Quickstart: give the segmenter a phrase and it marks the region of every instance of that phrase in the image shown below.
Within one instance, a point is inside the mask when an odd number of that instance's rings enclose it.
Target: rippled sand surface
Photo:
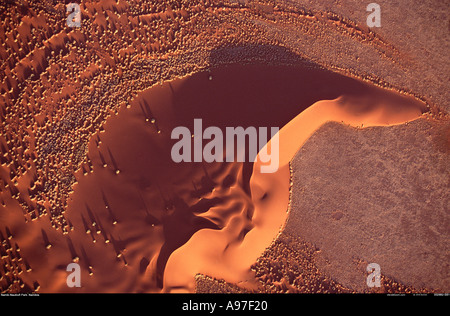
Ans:
[[[310,264],[320,243],[338,268],[342,264],[329,242],[289,218],[312,219],[296,215],[307,203],[300,199],[309,192],[298,189],[304,182],[295,170],[291,163],[313,135],[329,122],[373,134],[373,128],[392,128],[406,123],[426,120],[439,127],[433,139],[438,139],[438,152],[448,153],[448,120],[435,88],[426,94],[422,83],[405,83],[398,73],[402,68],[410,79],[421,70],[418,56],[407,56],[406,51],[390,42],[391,35],[375,33],[357,21],[326,10],[306,9],[296,4],[245,1],[239,2],[190,1],[186,3],[115,1],[84,2],[82,6],[82,27],[73,29],[65,25],[65,6],[30,1],[19,4],[3,4],[1,33],[1,164],[0,201],[1,292],[183,292],[206,291],[287,291],[313,292],[365,291],[347,279],[336,274],[336,268],[318,263],[319,272]],[[277,173],[260,173],[261,162],[173,163],[170,154],[173,143],[169,133],[177,126],[186,126],[192,131],[195,118],[202,118],[204,126],[231,127],[279,127],[280,165]],[[310,278],[317,288],[274,279],[273,272],[278,250],[302,265],[287,268],[292,274]],[[416,283],[389,265],[385,290],[404,291],[413,288],[440,288],[430,281]],[[68,288],[66,266],[71,262],[80,263],[83,282],[81,288]],[[320,47],[326,47],[328,37],[354,50],[336,57],[337,45],[322,55]],[[343,164],[334,157],[329,163],[341,169],[353,167]],[[298,235],[286,237],[285,230],[291,231],[299,228]],[[413,195],[416,206],[429,202]],[[319,178],[331,182],[340,180],[320,174]],[[446,251],[445,243],[430,252]],[[426,129],[408,132],[424,135]],[[395,155],[400,150],[384,146]],[[373,65],[373,72],[366,72],[367,65]],[[440,171],[448,174],[448,169],[439,165]],[[345,216],[341,209],[334,217]],[[349,236],[342,228],[343,240]],[[426,227],[434,227],[434,218]],[[359,60],[354,68],[350,61]]]

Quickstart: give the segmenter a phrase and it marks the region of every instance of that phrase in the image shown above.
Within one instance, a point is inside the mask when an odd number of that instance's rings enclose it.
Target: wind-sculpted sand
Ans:
[[[194,291],[194,275],[201,273],[239,284],[248,282],[251,289],[251,266],[278,234],[287,217],[290,183],[289,162],[300,147],[313,132],[327,121],[336,121],[355,126],[399,124],[419,117],[426,107],[416,100],[377,88],[357,80],[343,77],[324,70],[304,66],[288,67],[284,66],[239,65],[222,67],[165,83],[141,92],[129,107],[125,106],[104,124],[104,131],[90,138],[87,161],[76,174],[77,179],[64,216],[73,229],[68,235],[49,235],[48,230],[35,225],[33,242],[27,242],[35,253],[28,257],[36,272],[56,271],[72,258],[83,265],[83,290],[88,292],[113,291]],[[181,124],[191,125],[195,117],[202,117],[205,124],[224,128],[229,125],[244,126],[279,126],[280,164],[277,173],[261,174],[257,163],[174,163],[169,156],[174,142],[170,137],[170,131]],[[64,291],[66,273],[62,272],[51,277],[41,278],[40,285],[48,291]],[[42,237],[53,246],[48,250],[42,246]],[[35,262],[36,258],[47,258],[43,263]],[[324,91],[319,90],[324,83],[328,88]],[[32,236],[33,230],[28,229],[27,236]],[[292,119],[294,112],[302,113]],[[326,96],[332,100],[321,100]]]
[[[356,81],[350,83],[346,88],[354,89],[363,93],[363,97],[351,94],[332,100],[322,100],[313,104],[281,128],[278,136],[280,155],[279,170],[274,173],[261,173],[259,156],[254,164],[249,184],[249,197],[252,203],[250,207],[255,210],[249,215],[245,211],[230,220],[230,225],[218,230],[205,229],[198,232],[182,247],[176,250],[169,260],[165,280],[165,288],[184,288],[189,284],[188,290],[193,290],[192,276],[198,273],[216,277],[233,283],[251,287],[250,267],[279,233],[286,219],[289,201],[290,181],[289,163],[304,142],[323,124],[329,121],[335,121],[352,126],[381,126],[404,123],[418,118],[426,109],[425,105],[412,99],[385,92],[380,89],[368,87]],[[221,210],[210,209],[208,212],[220,217]],[[318,78],[310,73],[299,70],[299,73],[311,78]],[[271,110],[265,120],[270,122],[274,115]],[[335,88],[342,89],[338,84],[333,84]],[[263,99],[259,99],[257,104],[263,104]],[[272,86],[272,93],[277,90]],[[247,80],[252,83],[256,80]],[[282,81],[283,87],[287,85]]]
[[[104,1],[82,3],[82,27],[67,28],[65,6],[35,1],[2,4],[1,56],[0,215],[0,292],[212,292],[216,291],[273,292],[339,292],[366,291],[354,282],[354,270],[339,270],[359,254],[362,264],[369,253],[348,239],[353,252],[342,252],[342,246],[336,254],[327,233],[301,224],[310,221],[328,225],[303,198],[322,189],[315,186],[314,175],[306,172],[312,193],[301,185],[307,181],[295,176],[308,169],[302,161],[302,147],[333,121],[340,127],[371,133],[378,128],[406,127],[416,121],[429,121],[432,126],[443,126],[429,138],[440,139],[439,152],[448,152],[448,117],[436,103],[443,100],[435,85],[429,90],[415,79],[423,69],[420,52],[411,57],[385,37],[352,20],[326,10],[304,8],[296,4],[244,1],[195,1],[167,3],[163,1]],[[171,131],[181,125],[192,130],[195,118],[201,118],[205,127],[279,127],[279,169],[274,173],[260,173],[261,162],[173,162]],[[433,281],[434,273],[422,278],[410,278],[392,263],[394,256],[380,241],[378,258],[387,265],[387,276],[383,274],[385,291],[409,291],[413,288],[448,288]],[[73,261],[81,266],[82,288],[68,288],[66,266]],[[338,55],[322,49],[330,39],[359,53]],[[447,252],[445,228],[436,247],[427,252],[426,258],[435,258],[438,251]],[[341,226],[340,237],[345,241],[359,225]],[[354,168],[335,157],[326,162],[343,170]],[[412,196],[416,208],[429,203],[422,195]],[[276,261],[281,255],[296,263],[278,267]],[[322,187],[340,180],[321,174]],[[447,174],[449,167],[432,166]],[[409,132],[424,136],[426,129]],[[449,212],[434,210],[445,219]],[[348,216],[342,209],[332,216]],[[396,155],[401,151],[380,146]],[[446,276],[445,266],[435,275]],[[421,226],[417,221],[406,218],[406,222]],[[445,196],[434,197],[445,205]],[[303,159],[320,170],[307,156]],[[401,244],[395,235],[385,234]],[[411,170],[398,169],[398,175]],[[277,272],[292,276],[278,277]],[[407,249],[414,255],[415,246]]]

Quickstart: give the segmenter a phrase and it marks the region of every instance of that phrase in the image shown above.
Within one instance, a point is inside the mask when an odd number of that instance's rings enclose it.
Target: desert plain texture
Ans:
[[[449,204],[450,128],[449,113],[449,1],[377,1],[382,9],[381,28],[366,27],[367,1],[81,1],[81,28],[68,27],[64,1],[1,1],[0,156],[0,289],[2,293],[202,292],[303,293],[428,293],[449,291]],[[258,162],[175,163],[170,159],[171,131],[178,126],[193,128],[194,118],[202,118],[205,126],[280,126],[280,168],[273,174],[261,174]],[[66,266],[73,261],[81,266],[81,287],[68,288]],[[367,264],[374,262],[381,266],[381,287],[367,287]]]

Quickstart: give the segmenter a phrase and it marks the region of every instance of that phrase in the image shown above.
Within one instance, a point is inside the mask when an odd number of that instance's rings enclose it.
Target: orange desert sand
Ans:
[[[82,28],[68,28],[64,4],[28,0],[1,4],[0,53],[1,60],[0,206],[0,292],[172,292],[428,292],[449,290],[448,255],[449,214],[448,191],[450,126],[446,112],[448,103],[435,81],[446,73],[441,69],[429,69],[421,50],[408,55],[405,47],[391,33],[381,35],[367,28],[358,17],[345,17],[330,10],[299,2],[245,1],[82,1]],[[202,118],[204,126],[231,127],[279,127],[280,165],[275,173],[260,173],[261,162],[173,162],[170,154],[172,146],[171,131],[179,125],[193,129],[194,118]],[[381,265],[383,287],[376,289],[367,288],[365,267],[372,261]],[[81,265],[81,288],[68,288],[66,266],[73,261]],[[327,47],[333,40],[350,51]],[[436,65],[442,61],[433,53],[429,53]],[[430,81],[416,79],[421,74],[431,77]],[[347,13],[348,7],[340,5],[336,9]],[[398,199],[388,196],[388,192],[396,192]]]

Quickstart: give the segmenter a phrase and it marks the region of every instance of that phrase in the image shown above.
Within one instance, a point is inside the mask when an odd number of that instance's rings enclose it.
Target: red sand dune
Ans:
[[[24,281],[31,284],[37,281],[41,292],[127,292],[194,291],[194,274],[201,273],[252,288],[250,266],[278,234],[286,219],[289,200],[289,161],[309,136],[324,122],[334,120],[357,126],[398,124],[418,117],[425,109],[424,105],[412,98],[372,86],[364,82],[308,66],[231,65],[220,67],[152,87],[140,93],[129,106],[125,106],[104,124],[104,131],[94,135],[90,140],[87,160],[76,175],[77,180],[64,215],[71,229],[67,235],[51,228],[51,223],[45,219],[24,223],[20,207],[9,207],[5,225],[15,232],[15,239],[21,246],[21,253],[33,269],[24,276]],[[204,126],[218,126],[223,130],[229,126],[280,127],[280,169],[274,174],[259,174],[259,163],[173,163],[169,153],[175,141],[169,138],[175,126],[188,126],[192,132],[194,118],[202,118]],[[72,261],[79,262],[82,270],[82,288],[66,287],[66,267]]]
[[[282,128],[279,133],[280,157],[280,166],[276,173],[260,173],[261,162],[258,160],[253,166],[253,171],[250,181],[250,194],[254,211],[251,221],[252,229],[242,238],[242,234],[248,226],[245,211],[230,220],[230,225],[221,230],[204,229],[199,231],[184,245],[175,251],[169,260],[165,276],[165,289],[175,291],[179,289],[192,291],[194,285],[192,276],[198,273],[215,277],[252,289],[250,267],[273,240],[281,230],[287,216],[289,197],[290,178],[289,163],[301,146],[320,126],[329,121],[336,121],[356,127],[383,126],[404,123],[418,118],[425,109],[424,105],[412,99],[385,92],[372,87],[364,96],[343,96],[333,100],[318,101],[298,115]],[[213,214],[220,214],[220,210],[209,210]]]
[[[307,138],[323,123],[330,120],[342,121],[355,126],[383,125],[401,123],[419,116],[424,107],[421,103],[348,79],[337,85],[334,76],[327,72],[309,69],[288,69],[284,67],[232,66],[213,70],[211,82],[208,73],[201,73],[156,87],[142,93],[130,108],[125,110],[105,126],[106,133],[98,138],[103,141],[99,148],[90,149],[90,158],[94,166],[106,164],[105,168],[94,168],[92,179],[81,180],[68,210],[69,216],[75,223],[79,209],[89,223],[88,206],[96,210],[104,208],[103,204],[109,204],[109,210],[102,211],[104,219],[98,221],[113,241],[114,255],[122,253],[122,259],[135,267],[139,266],[143,284],[141,290],[154,290],[164,285],[164,291],[193,290],[193,276],[197,273],[204,273],[236,283],[249,279],[250,266],[275,237],[286,219],[289,196],[289,161]],[[285,126],[280,133],[280,170],[274,174],[259,174],[256,163],[249,183],[251,163],[173,163],[168,154],[174,141],[169,139],[170,131],[178,125],[191,126],[195,117],[202,117],[205,126]],[[289,113],[302,111],[305,106],[298,100],[316,100],[322,97],[334,97],[339,94],[317,95],[316,88],[304,83],[307,77],[315,85],[334,83],[337,92],[349,94],[334,101],[320,101],[289,122]],[[100,199],[98,194],[89,198],[88,192],[99,192],[94,187],[101,187],[107,199]],[[286,109],[275,115],[272,109],[283,105]],[[104,270],[120,269],[123,262],[116,262],[115,266]],[[115,229],[111,223],[115,218],[119,223]]]
[[[290,1],[268,3],[205,1],[141,1],[138,6],[129,1],[104,0],[81,3],[83,26],[70,29],[66,24],[65,2],[27,0],[0,3],[3,20],[0,26],[0,54],[2,74],[0,78],[0,205],[0,291],[83,292],[131,292],[194,291],[194,274],[202,273],[252,288],[252,274],[249,267],[278,234],[286,221],[290,184],[289,161],[310,135],[325,121],[334,120],[355,126],[398,124],[418,117],[426,107],[415,99],[328,71],[312,68],[307,64],[293,66],[245,65],[250,60],[264,60],[268,63],[292,63],[301,55],[329,69],[338,69],[414,91],[434,103],[446,105],[445,86],[440,84],[445,75],[444,61],[438,53],[442,47],[439,33],[447,25],[445,16],[437,16],[436,23],[428,23],[427,17],[441,10],[440,5],[428,5],[418,10],[405,4],[386,5],[393,18],[389,27],[374,31],[365,26],[365,11],[354,11],[351,3],[334,6],[331,11],[326,1],[314,1],[307,9]],[[194,118],[202,118],[205,126],[268,126],[280,126],[281,166],[275,174],[259,174],[258,163],[173,163],[170,158],[170,131],[177,126],[192,126]],[[80,263],[82,270],[82,288],[67,288],[66,283],[66,266],[73,261]],[[225,62],[234,62],[235,66],[222,66],[140,91],[156,83]],[[411,31],[407,20],[399,18],[398,11],[414,17],[420,25],[406,42],[400,34]],[[85,145],[89,139],[89,150],[85,160]],[[123,109],[114,116],[120,104]],[[109,112],[113,115],[104,123]]]

